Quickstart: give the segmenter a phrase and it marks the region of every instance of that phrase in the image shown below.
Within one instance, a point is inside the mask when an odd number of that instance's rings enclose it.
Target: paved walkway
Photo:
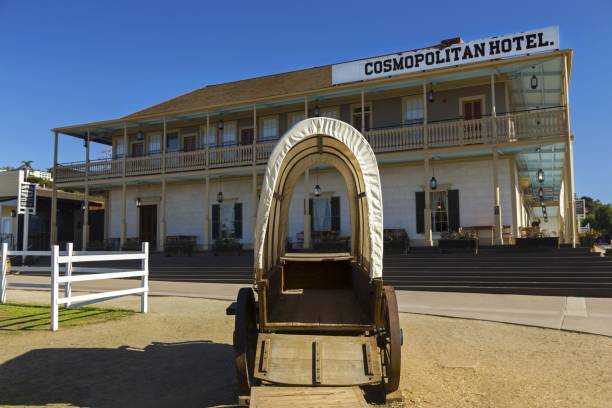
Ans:
[[[612,298],[585,298],[550,296],[536,296],[414,291],[398,291],[398,301],[400,312],[434,315],[501,322],[589,333],[612,336]],[[231,301],[235,300],[238,290],[245,284],[150,281],[150,295],[196,297]],[[122,289],[136,286],[134,281],[126,280],[109,280],[103,281],[78,283],[73,285],[73,291],[87,291],[91,292]],[[10,303],[10,289],[31,289],[48,290],[48,278],[32,276],[9,276],[7,299]]]

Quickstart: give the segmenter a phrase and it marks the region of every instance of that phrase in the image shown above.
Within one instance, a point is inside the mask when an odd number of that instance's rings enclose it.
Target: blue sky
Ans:
[[[49,167],[52,162],[52,127],[115,118],[205,85],[320,65],[430,45],[444,38],[460,36],[467,40],[554,25],[560,26],[562,48],[574,48],[575,55],[571,88],[572,127],[575,134],[575,175],[577,192],[612,202],[612,85],[608,71],[612,65],[612,0],[574,1],[481,1],[463,2],[307,1],[208,2],[200,1],[86,1],[80,0],[44,1],[0,0],[0,161],[0,165],[19,165],[21,160],[34,160],[35,167]],[[82,144],[62,136],[59,161],[77,161],[83,158]]]

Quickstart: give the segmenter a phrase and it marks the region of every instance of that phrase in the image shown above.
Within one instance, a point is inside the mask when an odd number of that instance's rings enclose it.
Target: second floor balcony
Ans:
[[[537,109],[507,113],[495,116],[486,116],[476,119],[457,119],[371,129],[363,134],[379,156],[393,152],[406,152],[425,149],[436,149],[461,146],[489,145],[527,141],[554,139],[567,135],[566,109],[562,107],[544,109]],[[275,141],[267,141],[227,146],[210,146],[202,149],[151,154],[143,156],[96,160],[81,162],[58,164],[55,177],[58,183],[69,183],[158,174],[186,172],[233,167],[240,167],[266,163],[275,145]]]

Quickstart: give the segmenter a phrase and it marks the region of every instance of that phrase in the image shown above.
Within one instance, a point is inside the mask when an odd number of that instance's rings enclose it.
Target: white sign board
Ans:
[[[18,207],[17,210],[19,214],[25,214],[26,212],[29,214],[36,214],[36,191],[37,183],[21,182],[19,187],[18,194],[17,203]]]
[[[555,50],[560,48],[558,26],[540,29],[477,40],[443,47],[435,47],[404,52],[332,65],[332,85],[358,81],[367,80],[466,64],[547,51]]]
[[[576,199],[575,202],[575,207],[576,215],[578,218],[582,218],[586,217],[586,209],[585,200],[583,199]]]

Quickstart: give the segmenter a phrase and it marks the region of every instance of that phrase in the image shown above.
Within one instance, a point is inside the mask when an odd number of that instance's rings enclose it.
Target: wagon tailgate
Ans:
[[[381,383],[381,363],[375,337],[356,336],[310,335],[263,333],[259,333],[255,364],[255,377],[270,383],[289,385],[301,385],[348,386]]]
[[[361,391],[358,387],[292,387],[270,386],[260,386],[258,387],[253,387],[251,392],[250,407],[266,408],[283,407],[299,408],[314,407],[334,407],[347,408],[368,407]]]

